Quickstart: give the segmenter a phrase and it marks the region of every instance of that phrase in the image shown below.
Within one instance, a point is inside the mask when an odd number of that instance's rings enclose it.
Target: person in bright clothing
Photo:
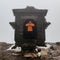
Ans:
[[[30,22],[26,24],[27,28],[28,33],[29,32],[32,32],[33,31],[33,27],[36,25],[30,21],[28,21]]]

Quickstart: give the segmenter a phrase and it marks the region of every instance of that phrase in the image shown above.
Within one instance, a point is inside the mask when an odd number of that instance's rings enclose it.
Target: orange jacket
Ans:
[[[33,26],[34,28],[35,24],[31,22],[30,22],[26,24],[27,28],[27,31],[32,32],[33,30]]]

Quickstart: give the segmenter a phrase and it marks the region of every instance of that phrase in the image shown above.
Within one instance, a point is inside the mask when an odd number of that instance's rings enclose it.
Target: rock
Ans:
[[[0,50],[5,50],[11,46],[13,44],[9,44],[4,42],[0,42]]]
[[[4,42],[0,42],[0,60],[22,60],[23,59],[24,60],[24,58],[23,58],[19,56],[20,57],[14,56],[12,56],[12,52],[10,51],[6,51],[6,49],[7,49],[13,44],[9,44]],[[60,60],[60,45],[54,44],[52,44],[52,48],[49,49],[48,55],[46,59],[49,60]],[[40,58],[38,59],[34,59],[36,60],[40,60]],[[44,60],[44,59],[43,58],[43,60]]]
[[[10,52],[3,51],[1,52],[0,50],[0,60],[14,60],[15,58],[15,56],[14,58]]]
[[[60,56],[56,56],[58,57],[53,57],[53,60],[60,60]]]
[[[10,59],[15,60],[15,57],[13,57],[11,52],[10,51],[6,51],[6,49],[10,47],[12,45],[4,42],[0,42],[0,60],[12,60]]]
[[[60,42],[56,42],[57,45],[60,45]]]

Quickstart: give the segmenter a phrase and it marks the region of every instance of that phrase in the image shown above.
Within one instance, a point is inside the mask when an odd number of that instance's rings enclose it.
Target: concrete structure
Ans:
[[[18,46],[21,46],[25,43],[30,43],[40,46],[45,46],[45,30],[48,26],[50,23],[46,21],[45,17],[47,13],[48,10],[44,9],[37,9],[33,7],[28,7],[30,6],[26,7],[25,9],[13,9],[13,11],[15,18],[15,22],[10,22],[10,24],[13,28],[14,30],[15,28],[15,41]],[[33,22],[35,25],[34,31],[33,34],[35,37],[35,38],[28,40],[30,39],[25,39],[24,37],[26,37],[25,32],[27,33],[26,30],[25,24],[29,22],[29,21]],[[27,37],[28,38],[28,34]],[[29,36],[31,36],[30,34]]]

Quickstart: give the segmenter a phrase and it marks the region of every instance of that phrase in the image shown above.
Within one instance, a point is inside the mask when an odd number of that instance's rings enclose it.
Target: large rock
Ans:
[[[60,42],[56,42],[57,45],[60,45]]]
[[[14,52],[8,51],[5,50],[7,49],[13,44],[9,44],[4,42],[0,42],[0,60],[23,60],[25,59],[19,56],[17,57],[18,56],[13,56],[12,53]],[[60,46],[55,44],[52,44],[53,49],[51,48],[50,47],[48,54],[49,52],[47,59],[48,60],[60,60]],[[37,60],[41,60],[39,59],[34,59]]]

